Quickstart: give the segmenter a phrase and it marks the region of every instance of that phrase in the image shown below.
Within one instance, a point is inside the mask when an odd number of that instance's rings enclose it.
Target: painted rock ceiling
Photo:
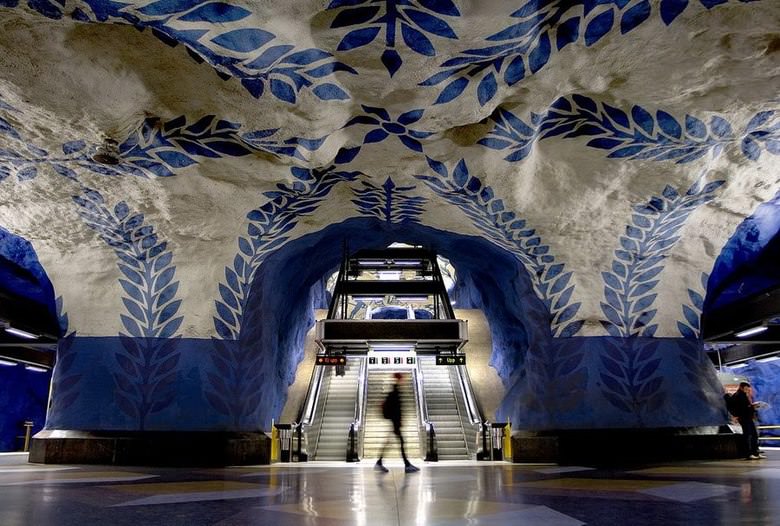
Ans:
[[[488,2],[445,0],[292,2],[144,1],[0,0],[0,227],[31,242],[74,326],[86,335],[233,336],[241,313],[235,281],[250,277],[268,255],[289,241],[353,218],[371,218],[403,235],[405,225],[423,225],[441,232],[482,237],[514,256],[551,312],[553,335],[694,336],[708,272],[741,222],[780,190],[780,81],[780,4],[773,1],[660,0]],[[155,324],[141,313],[148,292],[156,299]],[[141,252],[150,265],[145,276],[132,266]]]

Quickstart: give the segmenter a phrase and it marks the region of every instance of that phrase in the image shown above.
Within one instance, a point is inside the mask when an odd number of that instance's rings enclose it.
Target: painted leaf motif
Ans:
[[[250,52],[260,48],[275,38],[273,34],[257,28],[246,28],[242,29],[238,29],[221,34],[211,40],[214,43],[229,50],[244,53]]]
[[[651,11],[649,0],[642,0],[642,1],[625,11],[621,19],[621,34],[627,33],[646,21],[650,15]]]
[[[551,45],[548,33],[545,32],[540,36],[538,44],[531,52],[529,55],[528,62],[529,68],[532,73],[536,73],[546,65],[550,57],[551,51]]]
[[[662,20],[666,25],[670,25],[688,6],[689,0],[661,0],[660,11]]]
[[[340,51],[346,51],[364,46],[372,42],[376,37],[380,31],[380,27],[369,27],[352,31],[346,35],[339,44],[337,49]]]
[[[360,7],[352,9],[346,9],[338,13],[329,27],[333,28],[347,27],[354,25],[361,25],[366,23],[373,19],[375,15],[379,12],[379,7],[375,6],[370,6],[366,7]]]
[[[222,2],[213,2],[202,5],[179,18],[180,20],[192,22],[203,22],[222,23],[238,21],[252,14],[241,7]]]
[[[587,26],[585,32],[585,43],[588,47],[594,44],[610,31],[614,23],[614,14],[611,8],[593,18]]]

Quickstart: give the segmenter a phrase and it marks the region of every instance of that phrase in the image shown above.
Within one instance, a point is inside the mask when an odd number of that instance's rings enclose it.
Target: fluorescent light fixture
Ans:
[[[30,339],[38,339],[39,337],[38,335],[19,329],[12,327],[5,328],[5,332],[20,337]]]
[[[381,301],[385,298],[382,296],[352,296],[352,299],[355,301],[369,302],[374,301]]]
[[[769,328],[764,325],[759,326],[744,330],[736,333],[735,337],[739,338],[743,338],[751,336],[765,331]]]
[[[30,365],[25,365],[25,369],[30,371],[39,372],[48,372],[48,369],[41,367]]]
[[[419,260],[393,260],[393,264],[397,266],[416,266],[421,265],[421,261]]]
[[[770,362],[780,360],[780,356],[773,356],[765,358],[757,360],[755,361],[759,362]]]
[[[414,344],[408,343],[385,343],[381,344],[377,343],[378,344],[370,344],[371,350],[380,352],[383,351],[410,351],[414,348]]]
[[[377,273],[380,280],[399,280],[401,276],[401,271],[380,271]]]
[[[383,265],[385,264],[385,260],[358,260],[358,262],[357,262],[359,266],[370,266]]]
[[[396,300],[400,302],[428,302],[429,297],[424,295],[418,296],[396,296]]]
[[[19,364],[17,362],[1,359],[0,360],[0,365],[7,366],[15,366]]]
[[[749,365],[746,363],[742,363],[740,364],[729,366],[731,369],[735,369],[747,367]]]

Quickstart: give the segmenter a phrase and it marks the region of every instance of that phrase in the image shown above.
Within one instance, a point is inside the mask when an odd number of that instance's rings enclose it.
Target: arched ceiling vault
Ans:
[[[32,243],[74,328],[86,335],[172,336],[238,338],[250,279],[269,255],[291,240],[358,217],[373,217],[390,229],[416,223],[445,232],[481,237],[512,254],[548,311],[553,336],[696,336],[707,277],[723,246],[743,219],[780,190],[778,90],[780,8],[774,2],[645,0],[489,3],[448,0],[291,2],[232,2],[0,0],[0,226]]]

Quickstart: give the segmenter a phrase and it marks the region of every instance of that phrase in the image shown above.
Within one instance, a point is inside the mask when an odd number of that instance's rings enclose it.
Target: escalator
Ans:
[[[399,441],[393,437],[392,423],[382,416],[382,403],[386,395],[393,387],[395,381],[393,372],[377,371],[370,371],[368,378],[364,431],[363,432],[363,458],[378,458],[380,450],[387,440],[388,446],[384,453],[385,458],[401,458]],[[401,406],[403,418],[401,431],[404,438],[407,456],[411,458],[420,457],[419,436],[419,420],[413,379],[411,374],[405,373],[399,387],[401,398]]]
[[[343,376],[338,376],[336,367],[328,368],[321,384],[320,402],[321,409],[320,414],[316,415],[309,436],[313,443],[313,460],[335,460],[344,461],[346,453],[349,429],[355,417],[355,411],[359,398],[359,390],[360,372],[364,358],[356,357],[347,360]]]

